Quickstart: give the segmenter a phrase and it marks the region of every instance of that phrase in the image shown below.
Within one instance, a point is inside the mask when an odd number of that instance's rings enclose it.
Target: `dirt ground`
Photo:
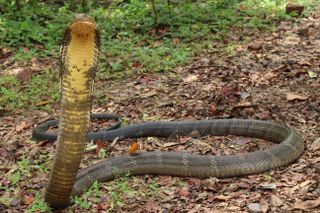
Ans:
[[[306,146],[305,152],[298,160],[286,167],[256,175],[241,177],[220,179],[214,178],[206,179],[184,178],[148,175],[128,178],[123,180],[131,190],[121,191],[119,179],[102,184],[100,188],[101,196],[98,200],[92,195],[88,197],[90,209],[84,210],[74,207],[74,212],[104,212],[112,206],[115,196],[107,191],[113,190],[120,196],[118,204],[113,208],[114,212],[287,212],[320,212],[320,124],[320,16],[318,11],[306,18],[299,18],[295,20],[281,22],[276,30],[272,32],[257,33],[243,32],[251,36],[249,44],[242,41],[242,32],[231,34],[224,44],[212,43],[202,54],[195,58],[186,66],[177,68],[169,72],[136,76],[125,79],[97,82],[96,97],[93,112],[106,112],[120,115],[127,124],[158,120],[210,119],[221,118],[245,118],[267,120],[284,123],[296,128],[302,135]],[[1,160],[0,178],[2,183],[9,184],[8,176],[14,167],[15,163],[24,157],[32,164],[44,163],[49,169],[53,153],[53,145],[47,142],[35,143],[30,140],[31,132],[33,126],[48,119],[57,117],[58,111],[54,114],[43,111],[29,111],[20,110],[1,118],[0,137],[2,138],[0,146]],[[111,157],[126,152],[130,143],[134,141],[140,143],[142,151],[159,150],[185,151],[204,154],[230,154],[242,151],[253,151],[272,145],[266,142],[248,138],[227,137],[205,137],[201,138],[179,137],[165,139],[151,138],[121,141],[107,153]],[[32,168],[30,173],[22,177],[14,191],[8,192],[0,189],[0,195],[12,197],[10,211],[3,205],[0,210],[14,212],[23,211],[32,202],[35,191],[43,191],[48,174]],[[83,166],[91,164],[99,159],[95,151],[85,154]],[[218,49],[232,44],[233,48],[223,53]],[[105,100],[100,103],[96,100]]]

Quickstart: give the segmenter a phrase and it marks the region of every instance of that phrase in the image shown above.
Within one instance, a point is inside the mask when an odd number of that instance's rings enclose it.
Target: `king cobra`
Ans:
[[[67,29],[61,48],[61,69],[60,73],[61,109],[58,136],[46,133],[46,130],[57,123],[57,121],[48,121],[33,128],[33,138],[40,140],[59,140],[49,182],[44,199],[53,207],[62,208],[68,205],[70,196],[80,195],[96,181],[108,181],[122,174],[129,173],[133,175],[151,174],[196,177],[200,178],[213,177],[221,178],[259,173],[286,165],[298,158],[303,153],[304,147],[303,140],[294,128],[282,124],[265,121],[238,119],[224,119],[189,121],[165,122],[153,122],[131,125],[107,131],[88,133],[92,100],[93,82],[97,65],[100,48],[99,32],[93,19],[85,14],[77,14]],[[160,137],[195,135],[201,136],[208,135],[219,136],[234,135],[258,138],[278,143],[267,149],[242,154],[221,156],[191,154],[182,152],[161,152],[157,151],[139,152],[133,155],[127,154],[105,160],[79,171],[79,166],[86,141],[95,141],[99,140],[112,141],[116,138],[120,139],[155,136]],[[96,119],[111,118],[107,115],[91,115]],[[118,120],[116,116],[110,117]]]

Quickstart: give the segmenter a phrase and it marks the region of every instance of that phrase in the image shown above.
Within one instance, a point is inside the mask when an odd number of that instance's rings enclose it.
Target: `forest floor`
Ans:
[[[219,51],[225,44],[212,43],[203,53],[192,60],[187,66],[179,67],[169,72],[148,74],[96,82],[96,102],[93,107],[93,112],[106,112],[120,115],[124,119],[126,124],[141,123],[146,121],[229,118],[242,118],[266,120],[285,123],[295,128],[302,134],[305,144],[305,151],[299,159],[288,166],[259,174],[240,177],[219,179],[215,178],[203,179],[148,175],[132,177],[125,176],[111,182],[99,184],[98,190],[93,189],[82,197],[76,199],[75,204],[67,209],[77,212],[105,212],[109,210],[116,212],[292,212],[319,212],[320,208],[320,94],[320,10],[306,18],[280,22],[276,31],[253,33],[249,44],[237,44],[232,50],[225,52]],[[58,117],[58,104],[54,113],[40,110],[31,111],[22,109],[1,118],[0,136],[2,140],[0,147],[1,160],[0,179],[1,184],[0,193],[1,198],[0,211],[21,212],[27,209],[31,210],[41,209],[41,196],[48,178],[48,169],[52,161],[54,147],[51,143],[43,141],[36,143],[30,139],[33,126],[46,120]],[[271,145],[266,142],[253,143],[253,138],[224,137],[205,137],[201,138],[179,137],[165,139],[151,138],[122,141],[106,152],[107,157],[126,153],[131,142],[139,142],[142,151],[157,150],[186,151],[194,153],[223,155],[246,151],[254,151]],[[84,155],[83,167],[98,161],[101,157],[94,150]],[[241,39],[241,31],[231,34],[235,43]],[[107,100],[102,104],[97,102],[102,99]]]

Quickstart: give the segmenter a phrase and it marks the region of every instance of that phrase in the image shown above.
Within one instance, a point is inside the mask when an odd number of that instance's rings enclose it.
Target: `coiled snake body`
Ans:
[[[118,175],[130,172],[130,174],[155,174],[198,177],[227,177],[245,175],[261,172],[288,164],[298,158],[304,150],[304,144],[301,137],[295,129],[284,125],[265,121],[234,119],[226,119],[171,122],[155,122],[132,125],[113,130],[87,134],[91,107],[91,94],[94,74],[97,64],[99,49],[99,35],[94,22],[91,18],[85,15],[77,15],[69,27],[62,45],[61,97],[61,111],[58,135],[58,145],[50,180],[45,199],[53,207],[64,207],[68,204],[70,195],[78,195],[91,186],[94,181],[107,181]],[[111,141],[116,138],[120,139],[151,136],[168,137],[175,135],[231,135],[235,135],[259,138],[278,143],[268,149],[249,153],[226,156],[198,155],[179,152],[143,152],[132,155],[124,155],[108,159],[84,169],[78,173],[81,156],[86,141],[106,140]],[[46,135],[45,131],[57,122],[50,121],[33,128],[33,138],[38,139],[49,139],[54,140],[55,136]]]

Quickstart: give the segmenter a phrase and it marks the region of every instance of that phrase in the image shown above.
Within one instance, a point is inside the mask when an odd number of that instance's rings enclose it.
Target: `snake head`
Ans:
[[[95,22],[93,18],[88,15],[84,14],[75,14],[75,15],[70,25],[69,26],[69,31],[70,29],[71,33],[75,33],[79,35],[87,35],[96,31],[97,29],[96,23]]]

